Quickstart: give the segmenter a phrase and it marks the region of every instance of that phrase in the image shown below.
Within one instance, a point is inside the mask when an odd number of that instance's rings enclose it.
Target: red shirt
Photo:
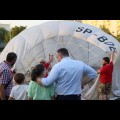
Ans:
[[[100,82],[104,84],[107,83],[112,83],[112,79],[113,67],[113,62],[109,62],[111,63],[104,66],[99,70],[101,71],[100,78]]]
[[[46,69],[47,73],[46,71],[46,76],[45,77],[49,76],[48,75],[48,71],[50,64],[49,62],[45,63],[44,64],[44,65]]]

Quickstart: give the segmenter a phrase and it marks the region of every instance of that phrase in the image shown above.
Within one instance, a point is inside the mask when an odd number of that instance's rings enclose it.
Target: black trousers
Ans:
[[[57,95],[56,100],[81,100],[81,95]]]

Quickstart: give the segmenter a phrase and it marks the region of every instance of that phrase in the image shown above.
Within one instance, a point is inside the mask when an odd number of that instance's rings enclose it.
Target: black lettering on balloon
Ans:
[[[117,49],[114,47],[110,47],[109,45],[110,50],[114,52],[117,52]]]
[[[114,43],[112,42],[105,42],[104,44],[112,46],[114,46]]]
[[[92,33],[92,30],[88,29],[87,29],[82,33]]]
[[[78,31],[77,29],[76,32],[80,32],[83,31],[84,27],[78,27]]]
[[[101,37],[97,39],[101,42],[105,42],[103,41],[109,40],[104,36]]]

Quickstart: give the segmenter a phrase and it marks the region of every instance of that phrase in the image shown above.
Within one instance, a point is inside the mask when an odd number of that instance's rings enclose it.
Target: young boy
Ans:
[[[11,93],[10,94],[9,100],[28,100],[27,93],[28,85],[24,84],[25,82],[25,78],[24,74],[20,73],[17,73],[14,78],[15,84],[16,84],[12,89]]]
[[[47,87],[41,86],[36,82],[38,80],[36,79],[42,78],[46,75],[45,68],[46,67],[42,64],[38,64],[40,65],[36,65],[34,69],[32,70],[31,79],[32,79],[29,84],[28,93],[29,100],[53,100],[54,96],[54,85],[53,84]]]

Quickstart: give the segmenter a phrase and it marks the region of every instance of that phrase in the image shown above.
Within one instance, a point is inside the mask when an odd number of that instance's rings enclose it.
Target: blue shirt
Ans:
[[[53,83],[54,81],[55,83],[55,93],[58,95],[74,95],[81,94],[81,82],[83,78],[83,74],[85,73],[89,79],[94,79],[97,75],[96,71],[95,70],[84,63],[80,61],[74,60],[69,57],[66,57],[62,59],[61,62],[57,63],[52,69],[48,77],[47,78],[43,78],[42,80],[42,84],[45,86],[47,86]]]

